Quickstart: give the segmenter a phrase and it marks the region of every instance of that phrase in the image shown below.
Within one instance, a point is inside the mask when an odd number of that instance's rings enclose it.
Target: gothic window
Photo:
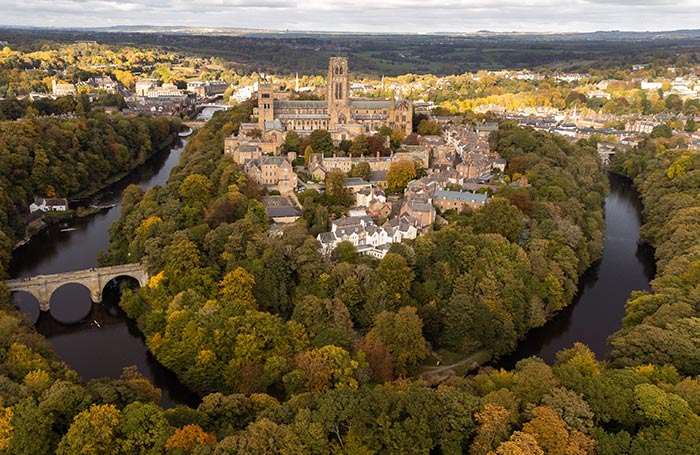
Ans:
[[[342,90],[342,84],[339,82],[337,82],[335,86],[335,97],[336,99],[340,99],[343,97]]]

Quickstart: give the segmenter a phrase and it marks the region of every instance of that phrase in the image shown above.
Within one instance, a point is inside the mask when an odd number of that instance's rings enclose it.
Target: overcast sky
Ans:
[[[308,30],[370,32],[472,32],[481,30],[502,31],[570,32],[604,30],[624,30],[649,31],[700,28],[700,0],[409,0],[132,0],[120,1],[98,0],[0,0],[0,24],[20,26],[87,27],[121,25],[181,25],[211,27],[259,28],[278,30]]]

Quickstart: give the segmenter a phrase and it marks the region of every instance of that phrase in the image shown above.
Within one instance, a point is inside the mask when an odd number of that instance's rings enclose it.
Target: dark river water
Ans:
[[[530,331],[524,340],[520,342],[516,351],[495,363],[497,367],[512,368],[518,360],[535,355],[552,364],[558,351],[572,347],[575,342],[583,342],[601,359],[611,350],[607,340],[608,336],[620,329],[625,312],[624,305],[632,290],[650,290],[649,283],[655,273],[653,250],[649,245],[639,245],[639,230],[641,223],[641,203],[629,180],[615,175],[610,175],[610,193],[605,202],[606,235],[603,255],[600,261],[591,267],[580,279],[578,293],[571,305],[559,313],[544,326]]]
[[[175,375],[158,363],[147,350],[142,335],[118,306],[119,295],[118,283],[114,282],[103,292],[103,303],[92,304],[88,289],[78,284],[69,284],[58,289],[51,298],[51,314],[43,313],[38,317],[37,328],[49,341],[59,356],[86,380],[102,377],[119,378],[123,367],[134,365],[158,387],[162,389],[162,405],[167,408],[180,404],[197,404],[197,397],[180,383]],[[93,215],[53,226],[41,232],[14,252],[10,270],[12,278],[56,273],[96,267],[98,251],[107,251],[109,243],[109,227],[120,215],[120,204]],[[129,184],[136,184],[144,189],[165,184],[172,168],[176,165],[183,150],[184,144],[169,151],[155,156],[125,179],[103,191],[90,202],[102,207],[120,203],[122,190]],[[23,293],[18,293],[14,296],[19,302],[22,312],[38,313],[37,301]],[[72,322],[65,324],[58,321]]]
[[[582,276],[575,301],[543,327],[531,331],[514,353],[494,364],[510,369],[520,359],[536,355],[551,363],[559,350],[570,347],[577,341],[585,343],[601,358],[610,350],[606,338],[621,327],[625,301],[633,290],[647,290],[655,271],[652,248],[639,245],[640,203],[628,180],[611,175],[611,191],[604,204],[607,229],[603,258]],[[102,304],[92,304],[88,289],[78,284],[66,285],[56,291],[51,300],[51,313],[39,313],[36,300],[24,293],[14,294],[21,311],[38,316],[37,329],[47,338],[59,356],[86,380],[102,377],[118,378],[124,367],[135,365],[163,392],[161,403],[166,408],[181,404],[197,405],[199,398],[181,384],[175,375],[158,363],[147,350],[142,335],[118,306],[118,283],[114,282],[104,290]],[[97,252],[107,250],[109,243],[109,227],[119,216],[121,206],[117,205],[97,214],[54,226],[40,233],[14,252],[9,274],[13,277],[24,277],[85,269],[97,266]],[[183,149],[184,145],[153,158],[130,176],[102,192],[90,202],[101,206],[119,204],[123,188],[134,182],[144,189],[165,184]],[[201,117],[210,117],[212,112],[206,109]]]
[[[168,408],[181,404],[196,406],[200,399],[180,383],[176,375],[158,363],[147,350],[144,339],[137,327],[118,306],[120,283],[113,281],[103,290],[103,303],[93,304],[88,289],[78,284],[67,284],[56,290],[52,297],[50,314],[39,312],[37,300],[25,293],[18,293],[13,296],[21,311],[30,314],[37,322],[37,330],[47,338],[60,358],[73,368],[85,380],[103,377],[119,378],[124,367],[134,365],[162,391],[161,406]],[[130,184],[138,184],[144,191],[153,186],[165,184],[173,167],[177,165],[185,145],[184,141],[179,146],[155,156],[124,179],[99,193],[88,203],[99,206],[114,206],[96,214],[50,227],[33,237],[30,242],[15,250],[10,267],[11,277],[24,277],[86,269],[97,266],[98,252],[107,250],[109,245],[109,228],[119,216],[122,191]],[[196,119],[207,121],[219,108],[204,108]]]

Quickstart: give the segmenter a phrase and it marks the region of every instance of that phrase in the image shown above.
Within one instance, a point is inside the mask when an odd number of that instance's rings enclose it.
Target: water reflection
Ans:
[[[622,327],[622,319],[625,314],[624,305],[633,290],[649,290],[649,284],[655,273],[653,250],[649,245],[639,245],[639,230],[641,223],[641,203],[630,181],[618,176],[610,175],[611,192],[605,201],[606,234],[603,257],[581,277],[577,296],[572,304],[563,310],[544,326],[530,331],[515,352],[494,363],[496,367],[512,368],[518,360],[535,355],[552,364],[558,351],[572,347],[575,342],[579,341],[587,345],[601,360],[610,350],[607,338]]]
[[[158,387],[163,390],[162,406],[172,407],[178,404],[197,404],[198,398],[181,384],[175,375],[157,362],[147,350],[143,338],[135,324],[129,320],[118,306],[118,287],[113,283],[103,290],[102,303],[92,304],[88,289],[80,296],[57,291],[51,301],[52,312],[61,311],[59,317],[70,324],[62,324],[48,313],[35,314],[38,332],[46,337],[58,355],[85,380],[102,377],[119,378],[124,367],[134,365]],[[87,269],[97,266],[98,251],[109,249],[109,228],[120,215],[120,206],[116,205],[91,216],[76,219],[46,229],[14,252],[9,272],[12,277],[23,277]],[[108,206],[119,203],[124,189],[130,184],[137,184],[144,190],[156,185],[164,185],[172,169],[178,162],[185,144],[155,156],[131,175],[92,198],[81,202],[84,207],[89,205]],[[34,303],[20,294],[17,298],[21,310],[31,312]],[[63,311],[72,313],[64,318]]]

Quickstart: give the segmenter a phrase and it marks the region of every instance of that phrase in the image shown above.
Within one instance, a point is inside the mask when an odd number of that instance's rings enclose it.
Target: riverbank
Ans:
[[[107,377],[116,379],[121,376],[123,368],[133,365],[162,391],[161,405],[167,409],[182,404],[197,406],[198,398],[183,386],[174,374],[159,364],[147,350],[142,336],[135,324],[127,318],[118,305],[118,286],[104,290],[102,304],[92,304],[88,290],[78,285],[67,285],[57,291],[52,298],[52,313],[59,312],[63,318],[66,308],[73,308],[80,313],[77,323],[67,325],[57,322],[51,314],[39,313],[35,301],[20,295],[19,304],[27,314],[34,307],[38,321],[36,330],[46,338],[60,359],[76,371],[83,380]],[[74,217],[66,221],[67,225],[55,224],[41,231],[28,243],[15,252],[9,270],[12,277],[31,276],[91,268],[97,266],[98,252],[107,250],[109,243],[109,228],[120,215],[122,191],[132,183],[145,189],[165,183],[173,167],[177,165],[185,144],[181,142],[176,148],[157,154],[128,175],[94,195],[91,202],[105,209],[92,209],[84,203],[86,212],[97,212],[85,217]]]
[[[653,247],[640,241],[640,229],[642,225],[641,202],[638,194],[628,178],[609,172],[610,192],[605,201],[606,232],[602,257],[581,276],[576,296],[571,304],[556,314],[545,325],[531,330],[519,344],[515,351],[492,362],[496,368],[512,369],[518,361],[533,356],[538,356],[550,365],[554,363],[557,352],[572,347],[575,342],[584,343],[601,359],[613,349],[607,339],[622,327],[622,320],[625,315],[625,305],[632,292],[649,290],[651,281],[656,273]]]
[[[16,243],[12,249],[12,253],[20,247],[30,242],[34,236],[52,226],[69,221],[91,216],[103,210],[109,209],[117,205],[120,202],[115,202],[111,204],[103,206],[96,206],[92,205],[84,206],[86,200],[106,191],[122,182],[160,154],[164,154],[164,149],[148,156],[144,162],[135,166],[128,171],[117,174],[110,178],[99,188],[79,193],[69,197],[69,203],[78,204],[75,209],[71,209],[61,212],[46,212],[42,218],[27,227],[27,232],[24,238]],[[172,141],[172,148],[182,144],[182,138],[176,136]]]

